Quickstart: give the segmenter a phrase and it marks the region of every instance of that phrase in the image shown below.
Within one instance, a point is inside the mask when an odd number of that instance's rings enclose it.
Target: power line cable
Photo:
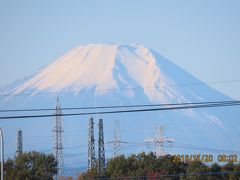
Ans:
[[[225,152],[236,153],[240,153],[240,151],[236,151],[227,149],[220,149],[210,148],[198,147],[194,145],[179,143],[173,142],[173,146],[179,148],[187,149],[200,150],[204,151],[219,152]]]
[[[200,150],[205,151],[209,151],[214,152],[212,151],[219,152],[225,152],[236,153],[240,153],[240,151],[229,150],[228,148],[228,150],[220,149],[209,148],[197,147],[195,145],[185,144],[173,142],[173,146],[179,148],[187,149]],[[145,142],[143,143],[126,142],[125,142],[125,144],[130,145],[134,145],[136,148],[136,146],[138,147],[147,146],[151,144]]]
[[[233,101],[216,101],[198,102],[191,102],[177,103],[173,103],[155,104],[147,104],[129,105],[109,106],[98,106],[80,107],[73,107],[61,108],[62,111],[71,110],[81,110],[98,109],[108,109],[125,108],[134,108],[139,107],[137,108],[144,107],[150,107],[167,106],[174,106],[191,105],[209,104],[228,103],[240,103],[240,101],[236,100],[231,100]],[[35,108],[37,109],[31,108],[33,109],[4,109],[0,110],[0,114],[2,112],[27,112],[44,111],[53,111],[56,109],[54,108]]]
[[[206,108],[215,107],[232,106],[236,106],[240,105],[240,104],[239,100],[238,102],[230,103],[214,103],[195,105],[189,105],[183,106],[169,107],[157,108],[139,109],[124,110],[108,111],[87,112],[81,113],[71,113],[58,115],[56,114],[49,114],[33,115],[29,115],[11,116],[0,116],[0,119],[13,119],[32,118],[40,118],[58,116],[74,116],[93,115],[112,114],[126,113],[139,112],[162,111],[167,110],[174,110],[189,109],[193,109]]]

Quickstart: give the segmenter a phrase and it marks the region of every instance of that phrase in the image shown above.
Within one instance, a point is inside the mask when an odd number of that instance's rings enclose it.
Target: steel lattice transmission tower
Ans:
[[[17,145],[16,156],[18,156],[22,154],[23,150],[23,141],[22,130],[19,129],[17,132]]]
[[[114,139],[113,143],[114,147],[114,157],[116,157],[120,156],[121,152],[121,142],[120,127],[119,120],[115,120],[114,123],[115,132],[114,133]]]
[[[58,173],[55,178],[63,176],[63,163],[64,165],[63,156],[63,121],[63,114],[61,110],[60,104],[60,100],[58,96],[57,98],[57,102],[54,115],[54,125],[53,129],[54,137],[54,144],[53,146],[55,158],[57,163]]]
[[[99,176],[102,176],[104,174],[105,170],[105,156],[104,141],[103,123],[103,120],[101,119],[99,119],[99,125],[98,123],[99,127],[98,146],[98,172]]]
[[[155,133],[154,137],[149,139],[149,138],[145,140],[146,145],[154,144],[155,148],[155,152],[157,158],[158,157],[166,155],[165,150],[164,152],[164,147],[166,146],[171,147],[174,140],[173,138],[168,138],[164,137],[164,126],[159,126],[155,128]]]
[[[164,126],[159,126],[161,127],[156,127],[155,132],[154,143],[155,141],[155,152],[157,157],[163,156],[165,155],[164,148]]]
[[[89,121],[89,125],[88,140],[88,169],[92,169],[94,168],[96,164],[94,163],[96,163],[95,152],[95,146],[94,131],[94,123],[93,118],[90,118]]]

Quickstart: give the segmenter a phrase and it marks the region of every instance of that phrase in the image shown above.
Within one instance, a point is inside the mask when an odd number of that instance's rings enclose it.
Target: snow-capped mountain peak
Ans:
[[[43,91],[57,92],[66,91],[70,91],[75,93],[79,93],[83,90],[90,89],[94,89],[96,94],[100,94],[109,93],[110,90],[129,89],[126,94],[131,95],[135,93],[130,89],[138,87],[143,89],[145,94],[151,102],[158,102],[181,101],[183,100],[173,88],[166,88],[168,84],[173,84],[174,80],[167,78],[162,71],[165,71],[160,68],[157,58],[154,55],[151,50],[140,44],[130,45],[132,46],[124,45],[92,44],[80,46],[71,50],[54,62],[42,70],[35,76],[18,87],[12,94],[17,94],[26,91],[32,90],[34,94]]]

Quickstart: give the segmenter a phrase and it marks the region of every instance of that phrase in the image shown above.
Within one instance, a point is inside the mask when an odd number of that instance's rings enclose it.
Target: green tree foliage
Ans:
[[[8,159],[4,164],[4,172],[5,180],[49,180],[53,179],[53,177],[57,172],[57,164],[53,155],[47,155],[43,153],[37,152],[27,152],[20,155],[18,156],[13,159]]]
[[[229,171],[240,171],[240,164],[229,163],[223,166],[221,166],[215,163],[210,166],[208,166],[198,161],[194,161],[186,163],[182,162],[173,162],[174,159],[173,156],[169,155],[157,158],[154,153],[147,154],[143,152],[137,155],[131,155],[128,157],[123,156],[123,155],[109,160],[106,165],[106,171],[104,177],[112,179],[119,179],[123,180],[128,179],[141,179],[154,180],[158,179],[171,180],[208,180],[223,180],[227,179],[234,180],[240,180],[240,175],[236,173],[225,174],[222,172]],[[78,177],[78,180],[98,179],[97,169],[96,168],[83,173]]]
[[[216,163],[214,163],[210,168],[210,172],[216,173],[220,173],[222,168],[221,166]],[[219,179],[217,180],[222,180],[225,178],[220,174],[213,174],[209,176],[208,179],[209,180],[214,180]]]
[[[77,180],[90,180],[97,179],[98,175],[98,172],[96,168],[95,169],[89,170],[86,172],[85,172],[78,176]]]
[[[192,173],[193,175],[186,176],[181,179],[194,180],[206,180],[209,178],[205,175],[202,174],[208,172],[208,167],[202,163],[198,161],[194,161],[189,163],[186,170],[186,174],[190,174]]]
[[[236,171],[240,171],[240,164],[238,164],[236,165],[231,162],[223,166],[221,171],[225,172],[228,171],[233,171],[231,172]],[[225,174],[223,175],[224,179],[233,180],[238,180],[240,179],[240,175],[238,174],[231,173],[229,174]]]
[[[185,170],[186,164],[181,162],[177,163],[175,163],[174,165],[172,156],[166,156],[159,158],[156,157],[154,153],[150,152],[152,153],[147,154],[143,152],[135,156],[134,154],[126,158],[125,156],[121,156],[111,159],[107,162],[106,171],[105,177],[115,179],[121,177],[123,177],[120,179],[124,180],[124,177],[137,177],[143,177],[149,176],[156,177],[160,175],[165,175],[179,173],[185,173]],[[93,179],[98,177],[97,171],[98,170],[95,169],[91,170],[81,174],[78,178],[78,180],[89,179]],[[177,179],[173,177],[172,177],[171,179]]]

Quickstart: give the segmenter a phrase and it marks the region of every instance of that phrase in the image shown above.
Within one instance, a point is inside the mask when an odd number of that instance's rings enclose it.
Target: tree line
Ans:
[[[80,174],[77,178],[77,180],[90,180],[99,179],[112,180],[110,179],[119,180],[161,180],[200,180],[223,180],[227,179],[232,180],[240,180],[240,164],[229,162],[229,163],[220,165],[216,163],[209,165],[207,165],[199,161],[183,162],[174,162],[174,157],[170,155],[163,156],[158,158],[153,152],[147,153],[143,152],[136,155],[134,154],[127,157],[123,155],[113,158],[107,161],[105,170],[103,176],[99,177],[97,166]],[[52,180],[57,173],[57,162],[52,154],[45,154],[40,152],[36,152],[26,152],[12,159],[8,159],[4,164],[4,180]],[[70,177],[63,177],[59,179],[73,179]]]
[[[97,167],[82,173],[78,176],[78,180],[99,179],[107,179],[136,180],[158,180],[162,179],[167,180],[216,180],[223,180],[227,179],[232,180],[240,180],[240,164],[230,162],[224,165],[220,165],[216,163],[208,166],[200,161],[182,162],[173,162],[174,156],[168,155],[157,158],[154,153],[148,153],[142,152],[142,153],[135,155],[134,154],[127,157],[123,155],[111,159],[107,162],[104,176],[100,177],[98,175]]]
[[[8,159],[8,160],[4,162],[4,180],[51,180],[57,173],[57,163],[54,157],[54,155],[50,154],[46,154],[39,152],[31,151],[33,152],[25,152],[20,155],[14,157],[16,158],[12,159]]]

